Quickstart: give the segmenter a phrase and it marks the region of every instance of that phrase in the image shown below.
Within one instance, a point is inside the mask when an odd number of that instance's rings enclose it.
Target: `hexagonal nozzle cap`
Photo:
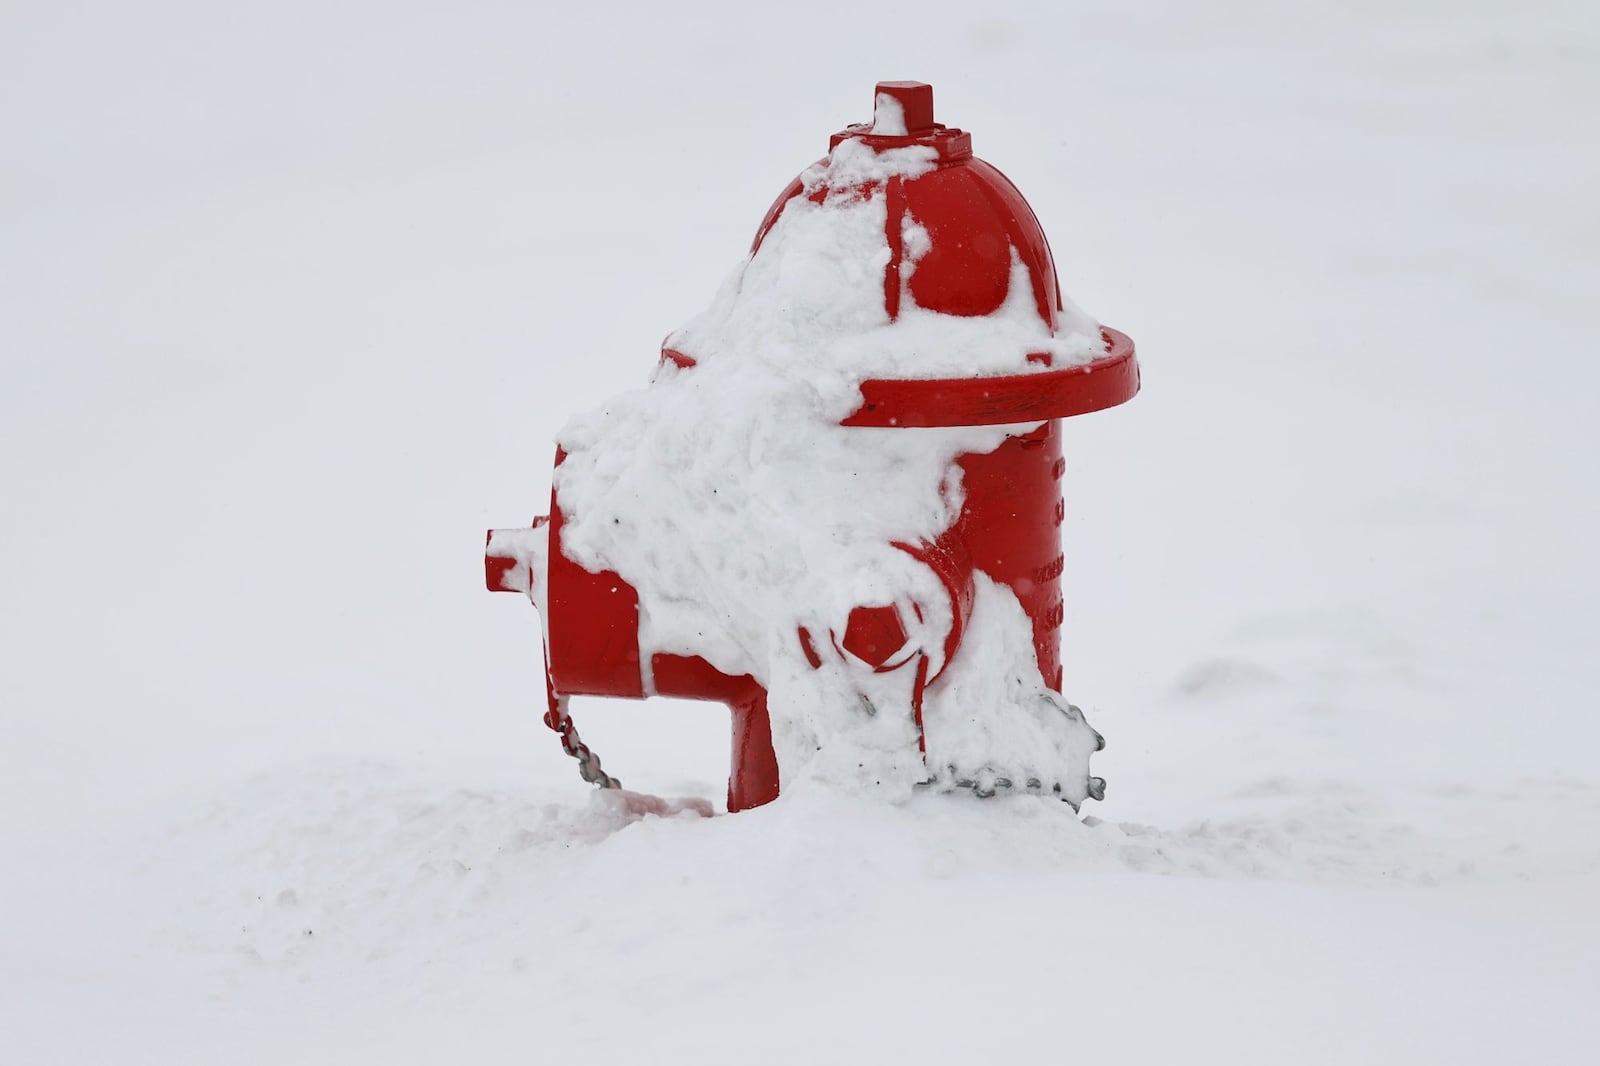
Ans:
[[[898,609],[893,605],[854,608],[849,616],[842,644],[845,651],[876,669],[880,667],[905,646],[908,637]]]

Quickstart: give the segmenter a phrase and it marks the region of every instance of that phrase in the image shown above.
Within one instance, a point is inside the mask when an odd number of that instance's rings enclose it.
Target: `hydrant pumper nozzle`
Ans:
[[[1014,428],[994,450],[959,454],[960,516],[933,541],[892,544],[942,592],[931,600],[860,604],[837,631],[795,626],[798,649],[813,670],[842,663],[867,675],[908,673],[919,742],[927,749],[922,714],[981,622],[974,604],[996,588],[1016,599],[1031,630],[1033,658],[1054,710],[1087,731],[1078,710],[1059,698],[1063,501],[1059,484],[1065,468],[1058,420],[1122,404],[1140,389],[1133,341],[1116,330],[1098,327],[1097,350],[1080,359],[1060,359],[1060,345],[1019,353],[1014,366],[955,375],[883,376],[860,381],[860,404],[838,423],[845,427],[905,428],[999,426]],[[914,82],[882,82],[876,88],[873,122],[847,127],[830,139],[830,160],[843,145],[890,160],[899,149],[915,149],[916,169],[872,175],[849,195],[882,200],[884,215],[883,311],[890,324],[917,309],[970,320],[998,315],[1021,295],[1044,338],[1061,336],[1071,313],[1060,292],[1050,247],[1029,205],[1002,172],[973,156],[970,134],[934,122],[931,86]],[[572,695],[642,698],[651,695],[724,702],[732,712],[733,751],[728,796],[729,811],[748,809],[776,799],[780,782],[764,686],[750,672],[730,677],[701,656],[640,646],[640,592],[617,571],[590,571],[563,552],[564,499],[553,490],[549,512],[526,528],[490,531],[486,548],[486,586],[529,596],[542,616],[550,722],[591,780],[615,786],[573,731],[564,703]],[[763,219],[751,249],[753,259],[792,203],[830,207],[838,197],[828,172],[811,168],[786,188]],[[1031,771],[1022,779],[1001,768],[957,774],[945,783],[987,793],[1001,787],[1051,792],[1051,783]],[[1073,803],[1103,795],[1103,780],[1085,777],[1081,785],[1053,790]],[[668,344],[660,359],[677,373],[696,373],[697,356]],[[1031,291],[1011,293],[1020,277]]]

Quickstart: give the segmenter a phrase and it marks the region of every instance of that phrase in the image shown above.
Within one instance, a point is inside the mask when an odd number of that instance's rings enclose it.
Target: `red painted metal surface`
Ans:
[[[636,590],[612,570],[593,574],[558,550],[565,517],[553,492],[549,525],[550,548],[547,593],[549,618],[544,620],[550,674],[557,692],[563,695],[589,695],[639,698],[645,696],[638,639],[638,598]],[[558,450],[555,465],[559,466],[566,456]]]
[[[847,619],[846,631],[840,643],[843,650],[877,671],[899,664],[890,663],[906,645],[909,636],[896,605],[856,606]]]
[[[903,121],[908,134],[914,135],[935,129],[932,86],[927,84],[913,81],[884,81],[877,84],[875,91],[876,97],[891,97],[901,106]]]
[[[516,581],[514,576],[520,565],[520,561],[513,557],[499,556],[493,554],[493,541],[496,530],[489,530],[486,535],[485,556],[485,581],[488,591],[525,592],[527,586]]]
[[[779,772],[772,744],[766,690],[750,675],[734,677],[721,673],[702,658],[657,654],[651,658],[656,694],[677,698],[720,701],[727,705],[731,713],[731,769],[727,798],[729,811],[740,811],[771,802],[779,794]]]
[[[1065,510],[1059,482],[1065,468],[1057,422],[1048,421],[1030,433],[1012,437],[992,452],[961,457],[965,495],[962,512],[952,533],[968,550],[974,569],[1012,589],[1033,625],[1034,644],[1043,680],[1059,692],[1062,678],[1058,632],[1064,616],[1059,582],[1064,567],[1060,532]]]
[[[923,427],[1018,424],[1090,413],[1122,404],[1137,394],[1141,383],[1132,340],[1117,330],[1102,328],[1108,353],[1088,364],[1009,375],[939,379],[867,380],[861,384],[862,405],[841,423],[848,426],[877,427]]]
[[[1042,679],[1059,692],[1062,681],[1059,635],[1064,613],[1060,585],[1064,564],[1059,531],[1065,512],[1060,483],[1064,468],[1058,420],[1124,403],[1139,390],[1139,372],[1131,339],[1113,329],[1104,329],[1105,354],[1087,365],[1054,368],[1047,353],[1017,352],[1019,364],[1037,368],[1006,375],[865,381],[861,406],[841,423],[853,427],[937,427],[1015,424],[1017,431],[991,452],[961,456],[963,506],[956,523],[933,544],[897,544],[932,571],[949,596],[950,627],[939,648],[915,647],[910,619],[896,605],[862,604],[851,613],[841,633],[798,630],[799,649],[813,668],[854,661],[859,669],[914,670],[913,709],[920,732],[922,696],[959,652],[973,609],[975,572],[1011,589],[1033,624],[1033,641]],[[889,258],[884,273],[884,308],[892,322],[908,299],[923,308],[959,316],[990,315],[1011,295],[1013,254],[1026,270],[1032,306],[1053,333],[1061,307],[1054,261],[1042,228],[1016,187],[998,170],[973,156],[970,134],[935,123],[931,87],[915,82],[884,82],[875,90],[900,102],[908,131],[903,135],[876,134],[869,122],[833,134],[829,151],[851,137],[879,150],[916,145],[933,147],[937,166],[913,179],[893,178],[862,193],[884,197]],[[640,698],[652,694],[725,703],[732,714],[732,758],[728,809],[746,810],[777,798],[780,782],[763,686],[752,676],[726,676],[702,658],[654,653],[641,671],[638,593],[616,573],[590,573],[561,551],[562,508],[553,493],[549,521],[548,574],[530,574],[525,560],[489,553],[485,581],[493,590],[528,591],[543,583],[549,607],[545,625],[551,703],[570,694]],[[759,226],[751,250],[758,250],[790,200],[805,194],[822,203],[826,189],[809,192],[799,177],[784,189]],[[930,245],[908,270],[902,228],[908,216],[927,230]],[[664,345],[660,360],[692,373],[696,360]],[[912,605],[920,624],[926,605]]]

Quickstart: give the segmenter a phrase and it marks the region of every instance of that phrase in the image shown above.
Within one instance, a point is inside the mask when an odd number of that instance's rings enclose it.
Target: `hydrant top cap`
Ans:
[[[875,88],[873,121],[854,124],[830,136],[829,153],[845,140],[859,138],[879,150],[912,145],[927,145],[935,148],[942,163],[958,162],[970,158],[972,153],[971,138],[965,131],[935,123],[932,86],[921,81],[879,81]],[[898,106],[899,115],[881,104],[885,97]]]
[[[903,110],[905,128],[909,136],[934,129],[933,94],[932,85],[914,81],[884,81],[877,84],[874,97],[888,96],[898,102]]]

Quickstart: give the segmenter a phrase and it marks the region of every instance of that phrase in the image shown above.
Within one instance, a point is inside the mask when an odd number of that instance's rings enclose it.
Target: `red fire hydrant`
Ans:
[[[709,312],[666,340],[654,383],[563,432],[549,514],[524,529],[490,531],[485,564],[489,589],[529,594],[543,617],[549,723],[592,783],[617,786],[573,730],[567,696],[672,697],[725,702],[733,713],[729,811],[767,804],[803,766],[949,787],[1035,792],[1077,803],[1103,795],[1104,781],[1088,775],[1088,756],[1104,743],[1061,694],[1062,454],[1058,420],[1124,403],[1140,388],[1131,339],[1095,324],[1062,297],[1049,245],[1029,206],[1004,174],[972,155],[970,134],[933,122],[932,87],[911,81],[878,84],[874,120],[833,134],[829,155],[785,188],[761,224],[748,258]]]

